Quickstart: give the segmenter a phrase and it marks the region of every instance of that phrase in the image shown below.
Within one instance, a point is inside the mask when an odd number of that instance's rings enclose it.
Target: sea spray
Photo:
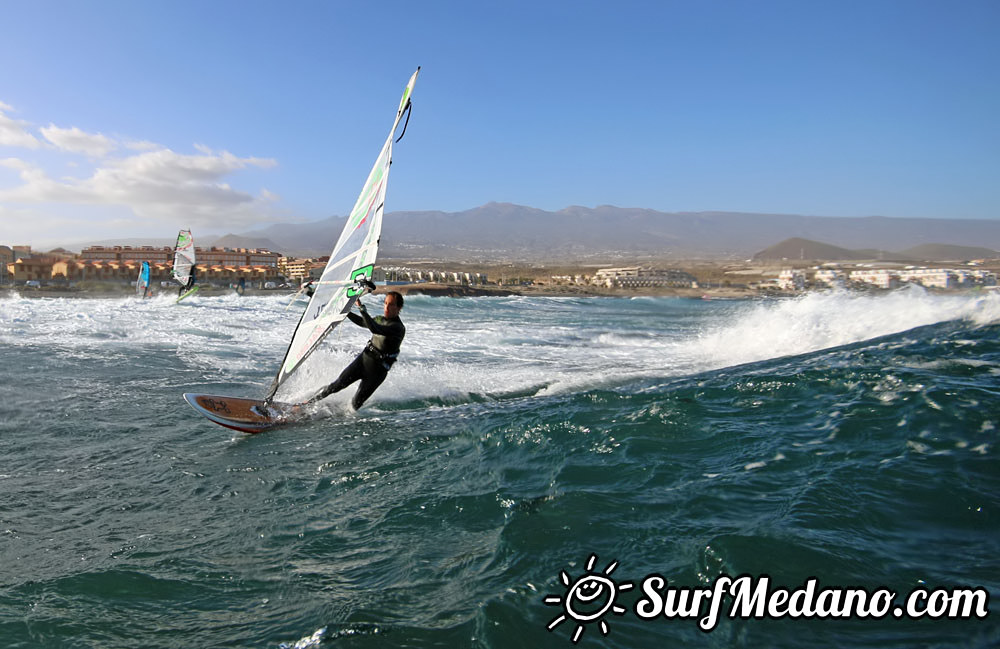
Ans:
[[[699,369],[712,369],[816,351],[872,339],[932,324],[965,319],[980,326],[1000,322],[1000,293],[978,294],[935,294],[916,286],[884,294],[859,293],[843,291],[813,292],[794,298],[750,302],[735,310],[728,321],[714,323],[684,344],[687,348],[684,354],[692,365],[699,365]]]

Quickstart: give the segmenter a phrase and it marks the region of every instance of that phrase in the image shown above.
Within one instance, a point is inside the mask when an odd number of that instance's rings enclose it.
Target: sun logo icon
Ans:
[[[546,596],[544,600],[545,605],[562,606],[564,612],[552,620],[547,627],[550,632],[568,619],[576,620],[577,625],[571,638],[572,644],[577,644],[587,624],[598,622],[602,635],[608,635],[609,629],[607,622],[603,618],[609,612],[622,616],[627,610],[615,604],[618,591],[625,591],[634,587],[631,582],[617,583],[608,576],[618,567],[618,562],[614,561],[607,566],[602,573],[594,572],[594,566],[598,557],[592,553],[588,560],[585,573],[573,582],[565,570],[560,571],[560,579],[567,590],[565,596],[553,595]]]

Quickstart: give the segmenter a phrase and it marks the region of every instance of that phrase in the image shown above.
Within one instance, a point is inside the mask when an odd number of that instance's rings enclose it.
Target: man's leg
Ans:
[[[364,368],[365,372],[357,391],[352,399],[352,406],[357,411],[363,404],[386,379],[388,372],[384,368],[379,361],[372,360],[365,364]]]
[[[357,391],[352,400],[352,406],[357,411],[363,404],[385,380],[387,374],[381,374],[380,376],[374,377],[367,377],[363,379]]]
[[[365,375],[363,353],[357,356],[342,372],[338,378],[319,393],[308,401],[309,404],[323,399],[331,394],[338,392],[356,381],[363,378]]]

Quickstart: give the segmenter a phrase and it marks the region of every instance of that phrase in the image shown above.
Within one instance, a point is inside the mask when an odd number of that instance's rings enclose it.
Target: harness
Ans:
[[[379,361],[380,361],[385,369],[389,370],[396,361],[398,356],[398,352],[390,354],[381,352],[369,341],[366,346],[364,352],[373,356]]]

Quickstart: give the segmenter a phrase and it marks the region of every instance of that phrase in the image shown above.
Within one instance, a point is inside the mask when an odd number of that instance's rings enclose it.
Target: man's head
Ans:
[[[386,294],[384,305],[384,316],[387,318],[393,318],[398,317],[399,312],[403,307],[404,300],[402,294],[396,291],[391,291]]]

